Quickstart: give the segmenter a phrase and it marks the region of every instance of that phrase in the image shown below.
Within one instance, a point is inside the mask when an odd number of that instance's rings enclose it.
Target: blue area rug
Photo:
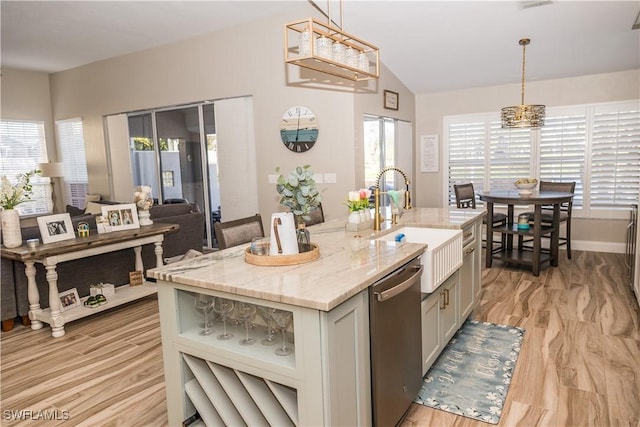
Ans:
[[[427,406],[496,425],[499,421],[520,349],[525,330],[521,328],[467,320],[462,327],[451,340],[426,375],[415,402]]]

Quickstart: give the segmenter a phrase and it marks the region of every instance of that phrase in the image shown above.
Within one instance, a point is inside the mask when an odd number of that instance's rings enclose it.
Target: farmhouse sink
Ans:
[[[424,267],[421,282],[421,293],[431,293],[462,265],[463,254],[462,249],[463,244],[462,230],[409,227],[402,227],[377,238],[376,240],[395,241],[401,238],[404,242],[427,244],[428,246],[425,252],[421,257],[421,263]]]

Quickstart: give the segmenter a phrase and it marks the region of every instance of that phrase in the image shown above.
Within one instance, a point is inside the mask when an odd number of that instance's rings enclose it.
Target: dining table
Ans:
[[[560,209],[562,204],[570,202],[575,194],[567,192],[545,191],[521,192],[517,190],[492,190],[479,193],[479,199],[486,203],[487,218],[492,218],[496,204],[507,206],[507,225],[495,225],[490,221],[486,221],[486,267],[490,268],[494,259],[509,263],[531,266],[533,276],[539,276],[542,265],[548,262],[550,266],[558,266],[559,229],[560,225]],[[527,228],[518,227],[518,222],[514,220],[514,206],[533,206],[534,212],[533,225]],[[495,252],[491,236],[496,232],[506,234],[506,245]],[[520,244],[526,236],[533,240],[533,248],[526,248],[520,245],[514,249],[513,236],[519,236]],[[553,218],[550,224],[542,221],[542,207],[553,206]],[[544,235],[550,237],[550,244],[548,252],[542,250],[541,240]]]

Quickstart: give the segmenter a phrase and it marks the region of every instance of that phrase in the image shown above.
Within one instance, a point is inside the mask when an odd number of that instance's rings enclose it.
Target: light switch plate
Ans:
[[[324,183],[336,183],[336,174],[334,173],[325,173],[324,176]]]
[[[269,184],[277,184],[278,175],[274,174],[269,174],[268,176],[268,180]]]
[[[315,173],[314,176],[314,181],[317,183],[324,183],[324,177],[322,173]]]

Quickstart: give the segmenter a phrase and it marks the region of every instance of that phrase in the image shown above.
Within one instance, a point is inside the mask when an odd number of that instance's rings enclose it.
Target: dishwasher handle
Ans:
[[[421,274],[423,269],[422,265],[418,266],[413,266],[408,269],[415,271],[408,279],[393,287],[382,292],[373,292],[379,302],[383,302],[396,296],[412,286],[415,282],[415,278]]]

